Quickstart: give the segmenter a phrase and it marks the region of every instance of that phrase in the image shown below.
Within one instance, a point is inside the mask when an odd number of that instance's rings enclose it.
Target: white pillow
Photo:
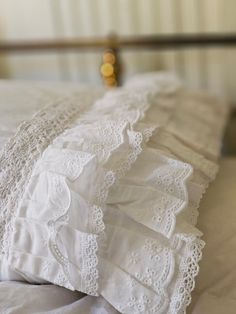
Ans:
[[[5,235],[11,242],[5,246],[3,259],[20,274],[36,282],[49,282],[94,295],[101,295],[119,311],[123,313],[181,313],[190,302],[190,293],[194,286],[194,278],[198,271],[198,262],[201,257],[203,242],[199,239],[201,232],[195,228],[196,219],[199,202],[209,182],[214,178],[217,168],[215,161],[219,153],[219,146],[227,109],[214,99],[198,94],[192,94],[181,87],[179,81],[170,75],[153,75],[145,77],[145,82],[142,87],[143,78],[139,77],[130,82],[126,87],[109,92],[81,115],[70,128],[57,137],[45,150],[33,168],[29,181],[16,211],[12,217],[12,228]]]

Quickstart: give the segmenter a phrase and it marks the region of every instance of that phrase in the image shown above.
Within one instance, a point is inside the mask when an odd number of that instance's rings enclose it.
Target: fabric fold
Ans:
[[[130,80],[123,88],[109,91],[77,117],[72,124],[52,141],[36,162],[14,216],[10,243],[2,257],[16,270],[36,282],[46,281],[96,296],[101,295],[119,311],[124,314],[175,313],[183,313],[191,299],[191,292],[194,287],[194,279],[198,272],[198,263],[204,243],[200,240],[201,232],[195,227],[199,203],[208,185],[214,178],[216,174],[222,131],[228,111],[212,98],[188,92],[174,75],[160,73],[144,75]]]

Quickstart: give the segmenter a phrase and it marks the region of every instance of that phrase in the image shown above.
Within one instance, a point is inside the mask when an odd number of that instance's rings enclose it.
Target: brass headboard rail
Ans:
[[[113,34],[106,37],[82,38],[58,39],[21,40],[7,41],[0,41],[0,54],[25,53],[60,52],[78,51],[80,52],[95,51],[93,52],[110,50],[103,55],[103,63],[100,70],[103,78],[106,85],[119,85],[121,81],[121,69],[119,56],[119,52],[123,50],[134,50],[136,51],[153,49],[158,50],[189,49],[194,48],[217,48],[236,47],[236,33],[209,33],[207,34],[184,34],[162,35],[121,36],[113,35]]]
[[[28,40],[0,41],[0,53],[12,53],[40,51],[78,50],[82,51],[93,50],[101,50],[105,48],[120,49],[166,49],[164,50],[173,49],[199,48],[216,47],[229,47],[236,46],[236,33],[219,33],[205,34],[178,35],[180,34],[172,35],[152,35],[130,36],[124,36],[120,37],[115,35],[104,37],[63,39],[50,39]]]

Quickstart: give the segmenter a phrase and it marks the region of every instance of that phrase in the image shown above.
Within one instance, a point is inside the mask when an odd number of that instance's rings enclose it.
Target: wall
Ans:
[[[0,0],[0,39],[24,39],[91,36],[102,36],[112,32],[122,35],[147,34],[211,32],[236,32],[236,21],[235,17],[236,5],[236,0],[39,0]],[[229,49],[191,50],[172,52],[125,52],[122,57],[125,64],[126,76],[136,72],[152,70],[163,68],[175,71],[184,77],[190,86],[206,88],[220,93],[224,92],[232,100],[236,100],[236,90],[233,85],[236,80],[236,49]],[[100,82],[98,69],[101,59],[100,54],[91,53],[82,54],[69,53],[62,55],[56,53],[36,55],[20,55],[0,58],[0,76],[22,79],[70,80],[88,82]]]

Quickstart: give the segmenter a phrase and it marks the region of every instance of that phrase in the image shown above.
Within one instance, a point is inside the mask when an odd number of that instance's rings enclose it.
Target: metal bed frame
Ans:
[[[0,53],[7,53],[26,52],[40,51],[79,50],[83,51],[90,50],[100,50],[105,48],[120,49],[135,49],[139,48],[144,49],[170,49],[191,48],[196,47],[200,48],[211,47],[217,47],[236,46],[236,33],[219,33],[215,34],[210,34],[177,35],[160,35],[130,36],[120,37],[116,35],[108,35],[107,37],[101,38],[96,37],[94,38],[68,39],[44,40],[35,40],[29,41],[25,40],[17,41],[0,41]]]
[[[133,50],[137,51],[144,50],[173,50],[197,48],[216,48],[236,47],[236,33],[210,33],[212,34],[170,35],[158,35],[132,36],[120,37],[114,34],[109,35],[106,37],[63,39],[47,40],[49,39],[35,40],[7,41],[0,41],[0,54],[30,53],[49,52],[65,52],[72,51],[85,52],[89,51],[100,52],[109,51],[113,54],[115,62],[116,62],[114,70],[108,73],[112,72],[118,86],[121,82],[121,61],[119,55],[121,51],[128,50]],[[107,75],[105,68],[103,74],[102,70],[102,77]]]

